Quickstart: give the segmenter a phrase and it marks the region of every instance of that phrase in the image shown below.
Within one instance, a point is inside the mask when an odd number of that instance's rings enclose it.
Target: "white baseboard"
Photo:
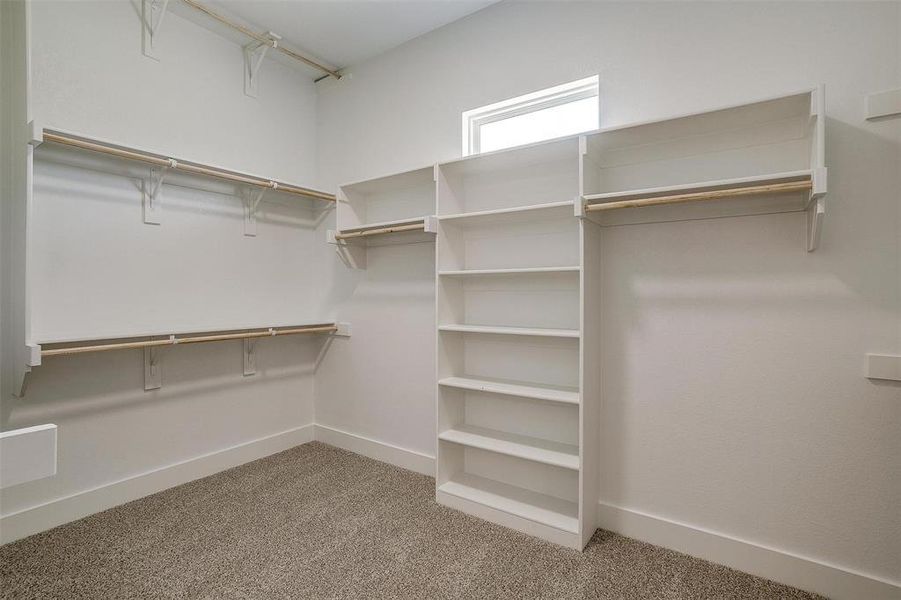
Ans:
[[[667,548],[791,586],[823,595],[833,600],[900,600],[901,588],[898,584],[808,558],[731,537],[727,535],[601,502],[598,507],[598,527],[629,537]]]
[[[788,585],[820,594],[834,600],[901,600],[901,588],[898,584],[846,569],[732,537],[724,534],[605,503],[599,503],[597,513],[598,527],[629,537],[664,547]],[[434,457],[340,430],[317,424],[315,439],[380,461],[428,475],[433,476],[435,467]]]
[[[0,520],[0,543],[6,543],[196,479],[200,478],[315,440],[429,476],[434,476],[435,457],[322,425],[310,424],[222,450],[4,516]],[[686,524],[605,503],[598,503],[598,527],[785,584],[824,595],[834,600],[898,600],[901,596],[901,585],[875,577]]]
[[[152,494],[197,479],[310,442],[314,437],[314,426],[310,424],[247,442],[181,462],[163,467],[109,484],[0,517],[0,543],[4,544]]]
[[[435,458],[425,454],[322,425],[315,424],[315,440],[323,442],[365,456],[422,474],[434,477],[435,473]]]

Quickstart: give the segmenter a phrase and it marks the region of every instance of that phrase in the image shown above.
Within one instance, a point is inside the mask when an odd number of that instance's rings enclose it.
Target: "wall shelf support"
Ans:
[[[252,339],[245,339],[243,342],[243,364],[244,362],[243,373],[244,376],[251,376],[256,374],[256,340]]]
[[[256,216],[258,208],[264,196],[267,189],[278,190],[278,184],[273,181],[269,181],[269,188],[253,189],[249,188],[245,190],[243,198],[244,214],[244,236],[256,236]]]
[[[259,89],[259,73],[262,62],[270,48],[277,48],[281,36],[270,31],[266,34],[270,42],[256,41],[244,46],[245,69],[244,67],[245,79],[245,95],[252,97],[257,97]]]
[[[142,202],[143,220],[145,224],[161,224],[160,214],[162,195],[162,186],[169,169],[177,167],[177,162],[173,159],[169,159],[169,164],[158,168],[152,167],[149,170],[149,175],[146,179],[142,180]]]
[[[811,252],[817,249],[822,235],[822,229],[825,213],[825,199],[821,197],[813,200],[807,210],[807,251]]]
[[[157,40],[163,21],[167,11],[169,0],[142,0],[142,51],[144,55],[155,60],[159,60],[156,50]]]
[[[161,388],[162,382],[161,376],[160,353],[160,349],[156,347],[146,347],[144,350],[144,387],[145,391],[149,391]]]

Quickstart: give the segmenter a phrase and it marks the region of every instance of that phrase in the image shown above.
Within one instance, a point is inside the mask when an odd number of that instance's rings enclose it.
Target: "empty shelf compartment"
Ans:
[[[572,533],[578,533],[578,507],[576,503],[469,474],[460,473],[439,487],[438,491],[487,506],[503,512]]]
[[[460,425],[439,434],[440,440],[554,466],[574,470],[579,470],[579,451],[577,446],[467,425]]]

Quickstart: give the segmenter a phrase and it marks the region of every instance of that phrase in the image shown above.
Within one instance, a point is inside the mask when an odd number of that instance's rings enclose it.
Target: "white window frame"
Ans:
[[[462,117],[462,128],[463,132],[462,149],[463,157],[480,153],[480,131],[482,126],[486,124],[588,98],[599,96],[599,76],[595,75],[590,77],[560,85],[463,112]]]

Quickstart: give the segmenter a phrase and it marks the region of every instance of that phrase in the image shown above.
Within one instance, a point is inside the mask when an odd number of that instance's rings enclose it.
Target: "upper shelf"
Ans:
[[[430,166],[395,174],[338,186],[337,228],[342,232],[363,229],[369,229],[397,224],[434,215],[436,210],[434,172],[434,167]]]
[[[402,219],[397,221],[374,223],[367,226],[332,232],[330,242],[343,242],[374,239],[399,233],[413,232],[433,234],[437,231],[435,217],[429,216],[424,218]]]
[[[807,210],[809,216],[808,249],[815,248],[822,219],[826,189],[826,170],[824,164],[824,95],[821,89],[668,119],[598,130],[581,138],[581,200],[578,212],[602,225],[615,225],[709,218]]]
[[[158,168],[161,177],[168,170],[204,177],[214,178],[245,186],[249,186],[278,193],[295,195],[310,199],[334,202],[337,198],[332,194],[295,184],[241,172],[216,166],[164,155],[110,141],[56,129],[44,128],[32,121],[30,142],[34,147],[48,143],[149,165]]]
[[[374,223],[364,227],[358,227],[341,231],[327,230],[327,242],[336,245],[339,255],[350,268],[365,268],[367,263],[366,247],[400,244],[407,244],[434,241],[437,230],[437,220],[433,215],[420,218],[404,219],[392,222],[384,222]]]
[[[434,217],[436,209],[436,194],[433,165],[404,172],[347,184],[339,186],[337,197],[337,231],[328,231],[328,242],[339,244],[338,251],[343,261],[351,268],[365,268],[367,263],[366,247],[386,245],[433,241],[437,227]]]
[[[439,200],[438,215],[443,216],[496,211],[546,203],[550,200],[570,200],[578,195],[578,162],[579,136],[563,138],[501,151],[477,155],[439,164],[436,173]]]
[[[818,97],[822,90],[812,89],[793,94],[779,96],[746,103],[659,119],[604,128],[588,134],[591,152],[596,153],[631,147],[652,146],[670,141],[719,135],[725,132],[735,132],[777,122],[792,123],[800,117],[804,120],[822,113],[822,107]]]
[[[630,206],[624,202],[656,198],[668,198],[672,196],[694,194],[732,189],[751,188],[758,186],[787,183],[810,182],[812,177],[810,169],[796,171],[743,177],[712,181],[696,182],[667,186],[584,195],[583,200],[588,205],[613,204],[618,208]]]

